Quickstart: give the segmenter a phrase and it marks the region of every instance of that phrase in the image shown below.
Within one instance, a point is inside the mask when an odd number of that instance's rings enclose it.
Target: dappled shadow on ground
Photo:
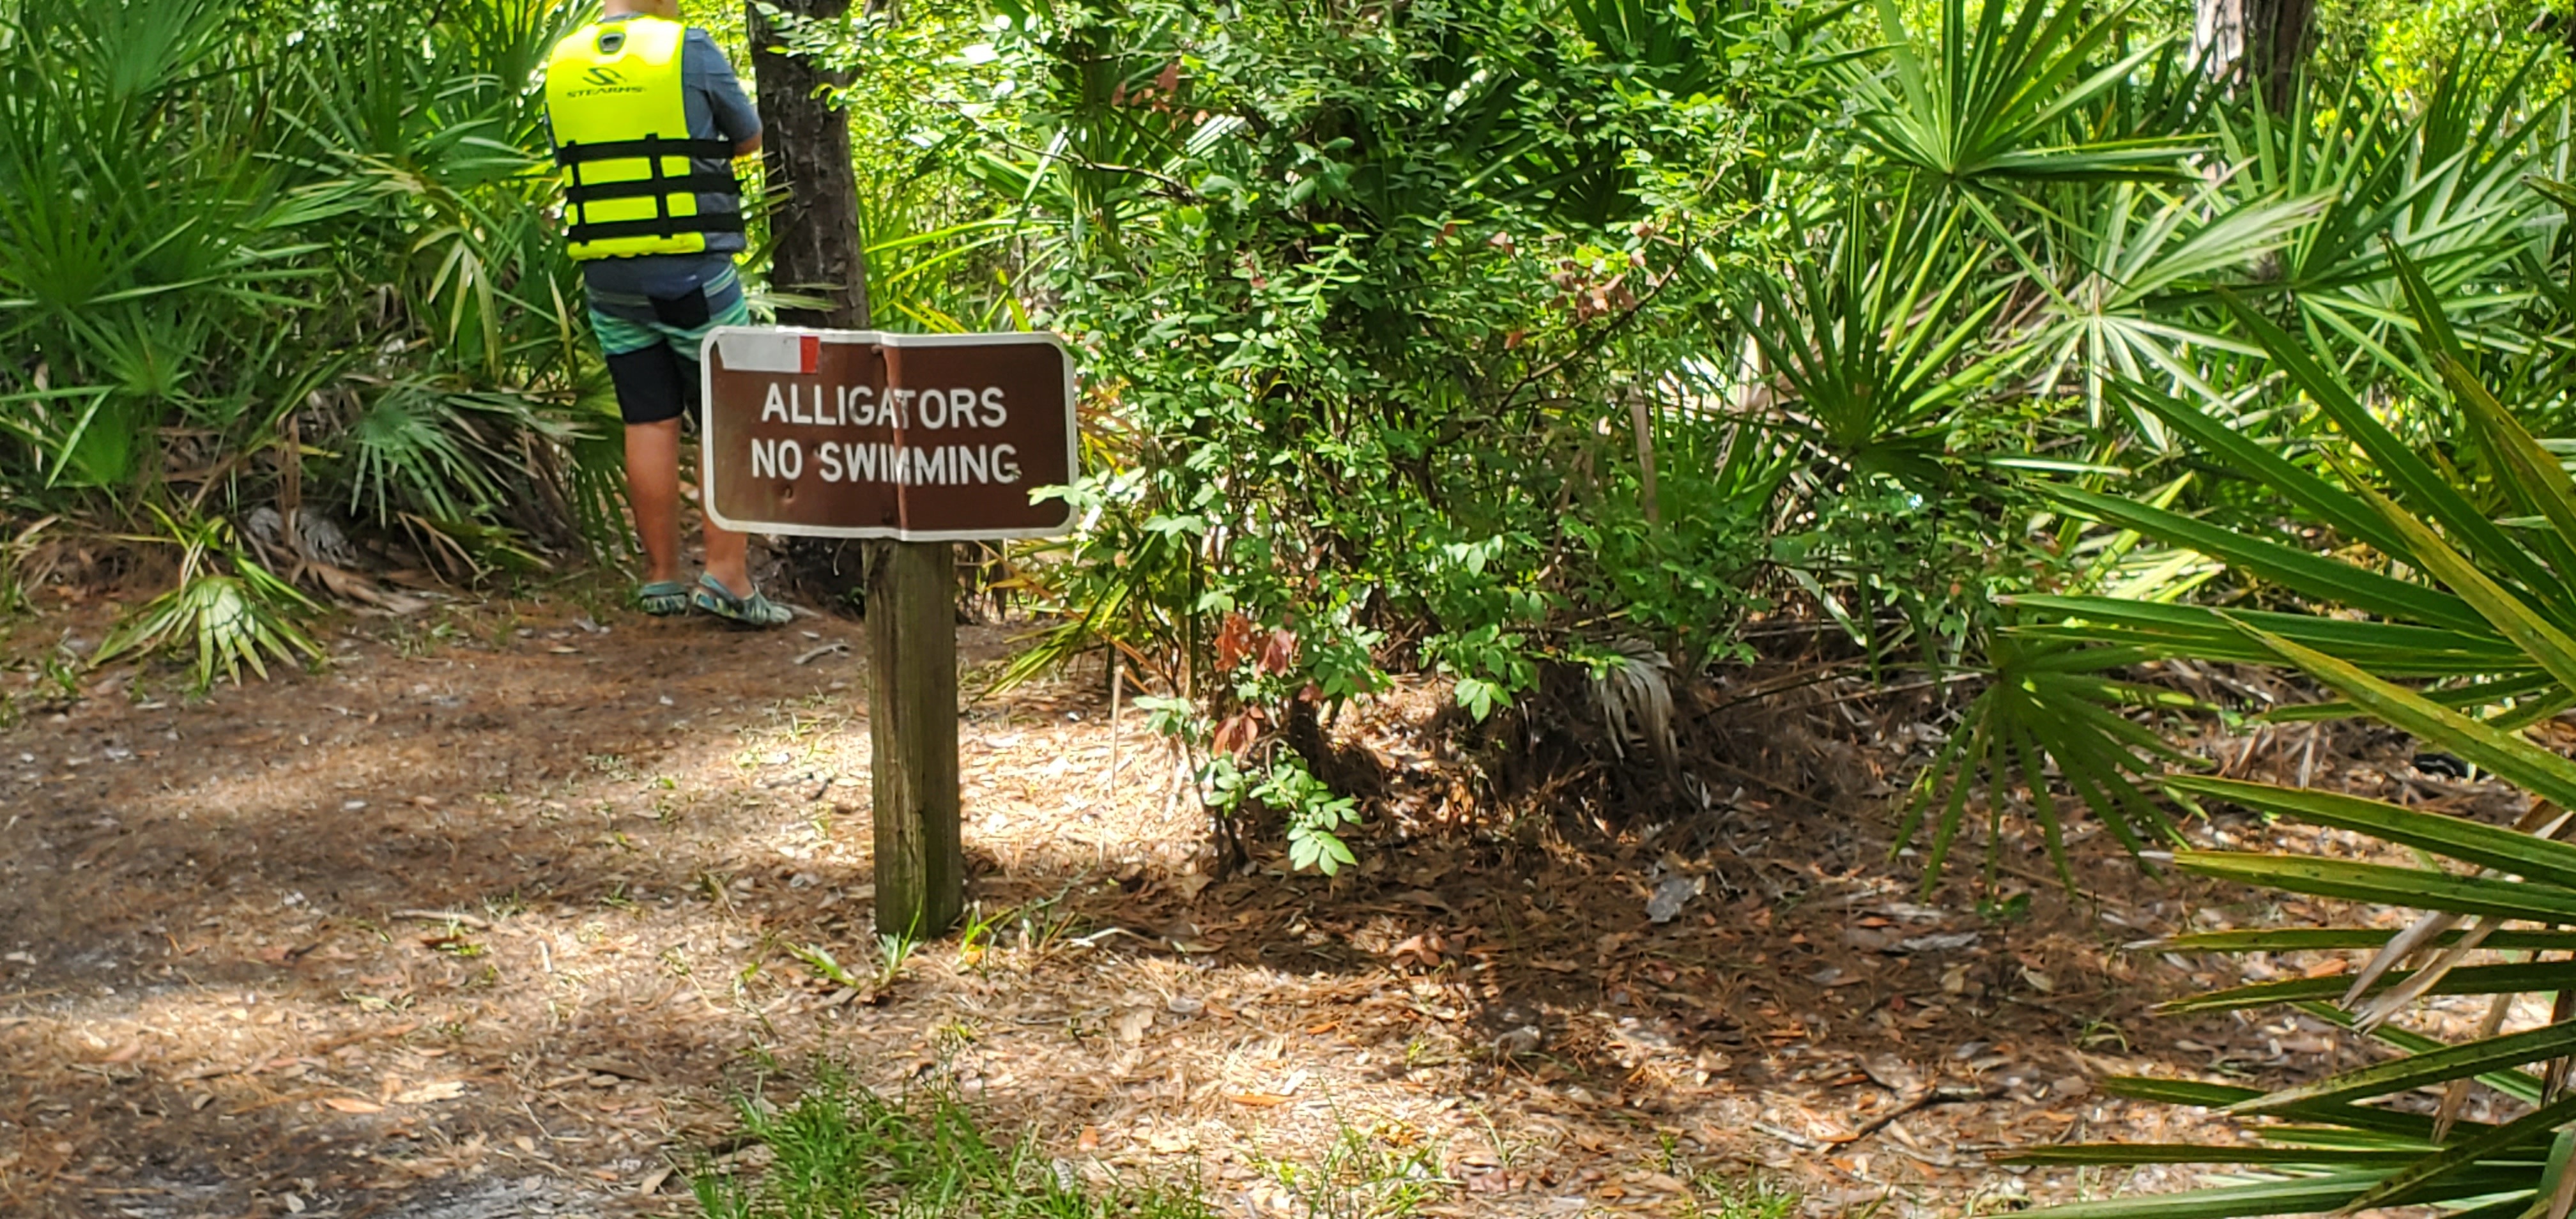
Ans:
[[[350,625],[326,670],[183,702],[111,672],[58,714],[40,710],[0,745],[0,1209],[33,1215],[488,1214],[680,1208],[669,1168],[723,1142],[736,1090],[788,1089],[812,1055],[839,1057],[879,1087],[943,1075],[1086,1171],[1192,1172],[1238,1213],[1285,1213],[1274,1161],[1315,1162],[1338,1139],[1437,1174],[1445,1208],[1487,1215],[1671,1209],[1697,1170],[1780,1173],[1828,1214],[1884,1197],[1934,1212],[2065,1183],[1987,1170],[1983,1149],[2064,1138],[2182,1133],[2089,1091],[2094,1074],[2314,1068],[2333,1037],[2301,1023],[2146,1018],[2201,963],[2117,955],[2113,943],[2181,924],[2194,897],[2079,842],[2083,900],[2044,884],[2037,856],[2008,850],[1999,874],[2028,910],[1984,919],[1962,884],[1919,899],[1875,809],[1756,785],[1654,821],[1576,816],[1445,826],[1429,807],[1454,773],[1364,719],[1339,731],[1382,772],[1385,832],[1341,878],[1208,874],[1197,815],[1172,790],[1169,759],[1089,681],[1064,681],[977,703],[965,713],[966,818],[981,929],[883,969],[867,921],[866,737],[856,629],[821,619],[762,636],[614,615],[603,630],[572,604],[493,603],[427,620]],[[968,664],[1004,655],[1004,631],[970,629]],[[1658,887],[1680,906],[1663,924],[1645,914]]]

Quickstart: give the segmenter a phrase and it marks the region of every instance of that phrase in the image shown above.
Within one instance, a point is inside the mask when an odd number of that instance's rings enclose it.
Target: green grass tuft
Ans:
[[[891,1099],[854,1082],[843,1068],[825,1061],[793,1106],[781,1110],[753,1097],[741,1101],[742,1142],[768,1149],[757,1168],[707,1165],[690,1178],[704,1219],[1226,1219],[1237,1212],[1210,1199],[1196,1180],[1093,1180],[1076,1164],[1048,1156],[1030,1131],[1002,1141],[988,1134],[952,1082],[934,1077]],[[1427,1205],[1452,1196],[1457,1183],[1442,1177],[1428,1148],[1398,1149],[1376,1134],[1347,1125],[1317,1163],[1266,1161],[1258,1165],[1303,1219],[1413,1219]],[[1688,1183],[1675,1214],[1683,1219],[1794,1219],[1802,1201],[1797,1194],[1763,1180],[1693,1170],[1668,1156],[1663,1166]]]
[[[1767,1181],[1726,1178],[1713,1174],[1703,1174],[1693,1181],[1690,1198],[1677,1213],[1683,1219],[1793,1219],[1800,1214],[1803,1198],[1796,1192]]]
[[[773,1113],[754,1100],[740,1105],[746,1138],[768,1147],[775,1157],[755,1176],[709,1168],[691,1179],[697,1199],[707,1219],[1134,1219],[1218,1219],[1220,1214],[1191,1186],[1087,1181],[1075,1166],[1048,1158],[1029,1134],[1001,1144],[987,1137],[954,1086],[933,1082],[891,1100],[851,1081],[840,1070],[826,1066],[794,1106]]]

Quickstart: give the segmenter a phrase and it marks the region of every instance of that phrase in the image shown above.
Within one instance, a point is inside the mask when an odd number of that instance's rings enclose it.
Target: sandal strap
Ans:
[[[669,616],[687,611],[689,589],[679,581],[656,581],[639,585],[635,591],[636,603],[648,614],[656,616]]]

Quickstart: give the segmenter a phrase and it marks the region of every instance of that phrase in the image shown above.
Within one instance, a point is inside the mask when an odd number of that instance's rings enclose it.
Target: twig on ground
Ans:
[[[1739,766],[1712,758],[1701,758],[1699,762],[1710,765],[1779,794],[1798,800],[1828,813],[1837,813],[1833,806],[1811,794],[1786,785]]]
[[[489,920],[461,912],[427,909],[403,909],[390,912],[389,918],[395,920],[412,920],[437,923],[452,923],[478,931],[489,931],[493,925]]]
[[[1820,1150],[1832,1145],[1824,1141],[1811,1138],[1770,1123],[1756,1120],[1750,1123],[1751,1128],[1806,1150]]]
[[[803,666],[823,656],[836,653],[845,653],[849,651],[849,645],[844,641],[833,641],[807,650],[796,657],[793,662],[799,666]]]
[[[1859,1127],[1849,1139],[1841,1141],[1844,1146],[1866,1139],[1908,1114],[1939,1104],[1968,1102],[1986,1099],[1988,1094],[1985,1089],[1971,1085],[1950,1083],[1925,1087]]]

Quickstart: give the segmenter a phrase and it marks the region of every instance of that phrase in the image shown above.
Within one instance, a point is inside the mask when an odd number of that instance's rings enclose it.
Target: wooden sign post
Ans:
[[[1071,528],[1070,505],[1032,500],[1033,490],[1071,483],[1076,469],[1073,374],[1069,354],[1048,334],[916,335],[784,328],[728,327],[711,332],[702,351],[702,502],[709,517],[724,527],[748,532],[889,540],[868,574],[875,914],[880,932],[928,937],[947,931],[963,913],[953,542],[1055,536]]]

